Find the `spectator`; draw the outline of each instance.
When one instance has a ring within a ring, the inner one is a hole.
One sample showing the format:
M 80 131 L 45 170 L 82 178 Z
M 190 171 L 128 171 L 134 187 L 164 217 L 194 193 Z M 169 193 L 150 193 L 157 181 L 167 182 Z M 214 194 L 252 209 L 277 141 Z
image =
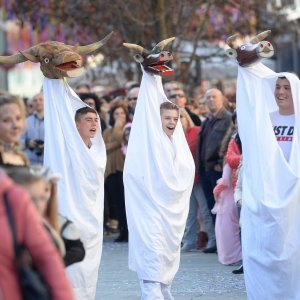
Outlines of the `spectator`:
M 35 106 L 34 99 L 32 98 L 28 98 L 26 102 L 25 100 L 26 112 L 26 116 L 32 115 L 35 111 Z
M 29 194 L 32 200 L 36 207 L 41 219 L 42 223 L 49 234 L 54 244 L 61 255 L 62 259 L 65 254 L 65 248 L 62 240 L 59 235 L 58 231 L 58 222 L 57 201 L 56 197 L 50 197 L 50 189 L 47 183 L 43 177 L 37 174 L 34 174 L 28 170 L 17 169 L 19 170 L 15 170 L 9 174 L 12 180 L 16 183 L 22 186 Z
M 106 146 L 107 156 L 107 161 L 105 173 L 105 194 L 107 202 L 106 204 L 109 208 L 110 221 L 113 225 L 113 230 L 116 223 L 113 220 L 118 220 L 119 224 L 120 236 L 114 241 L 119 242 L 128 242 L 128 232 L 125 208 L 124 189 L 123 180 L 124 156 L 121 151 L 121 148 L 123 136 L 123 131 L 124 127 L 129 121 L 128 113 L 125 106 L 121 104 L 118 104 L 112 108 L 110 112 L 110 118 L 109 125 L 112 127 L 107 129 L 103 132 L 103 138 Z
M 215 203 L 213 191 L 217 181 L 222 175 L 223 157 L 221 157 L 219 153 L 222 141 L 231 123 L 231 115 L 223 106 L 223 95 L 221 91 L 215 88 L 214 88 L 207 91 L 205 95 L 206 103 L 210 111 L 208 118 L 204 121 L 202 130 L 199 136 L 197 152 L 198 162 L 198 168 L 200 179 L 200 183 L 204 191 L 209 208 L 211 211 Z M 210 247 L 204 250 L 204 253 L 211 253 L 216 252 L 216 246 Z
M 79 98 L 89 106 L 94 109 L 98 113 L 100 118 L 101 127 L 102 133 L 106 128 L 107 126 L 105 121 L 102 116 L 101 109 L 101 102 L 97 95 L 93 93 L 80 93 L 79 96 Z
M 169 81 L 171 82 L 166 82 L 164 85 L 164 90 L 167 97 L 169 100 L 172 91 L 176 91 L 180 89 L 181 91 L 183 88 L 183 84 L 181 82 L 175 81 Z
M 10 177 L 17 183 L 23 186 L 29 193 L 42 219 L 42 223 L 47 230 L 54 244 L 60 253 L 65 262 L 65 266 L 69 266 L 73 263 L 83 260 L 85 252 L 84 248 L 79 236 L 79 232 L 72 222 L 68 221 L 63 217 L 58 215 L 57 190 L 57 181 L 59 176 L 51 173 L 50 171 L 36 170 L 16 170 L 10 173 Z
M 214 194 L 216 199 L 216 203 L 213 210 L 216 214 L 216 224 L 215 228 L 218 253 L 218 258 L 221 263 L 227 265 L 241 261 L 242 258 L 238 217 L 236 206 L 234 200 L 234 195 L 233 195 L 237 179 L 235 174 L 241 159 L 241 150 L 242 152 L 241 144 L 238 133 L 234 130 L 236 130 L 232 125 L 223 139 L 220 152 L 220 156 L 222 156 L 226 153 L 224 161 L 223 173 L 222 177 L 217 181 L 217 185 L 214 189 Z M 233 122 L 235 122 L 235 113 L 234 115 Z
M 6 193 L 13 216 L 17 233 L 18 242 L 26 247 L 31 255 L 32 261 L 36 269 L 40 273 L 49 289 L 53 300 L 69 300 L 73 299 L 71 288 L 67 280 L 62 262 L 60 257 L 49 237 L 41 224 L 40 219 L 27 193 L 23 188 L 13 184 L 11 180 L 2 172 L 0 172 L 0 212 L 1 210 L 0 219 L 1 235 L 2 237 L 0 245 L 0 289 L 3 295 L 3 299 L 21 300 L 22 298 L 20 287 L 18 281 L 18 276 L 16 266 L 15 253 L 12 240 L 11 231 L 7 216 L 5 212 L 4 198 Z
M 24 145 L 26 154 L 32 166 L 33 165 L 43 165 L 44 149 L 44 100 L 43 93 L 38 93 L 33 97 L 33 101 L 35 106 L 35 112 L 31 115 L 27 117 L 26 124 L 26 130 L 22 138 Z
M 134 87 L 128 91 L 127 97 L 128 105 L 128 112 L 129 118 L 132 122 L 134 114 L 137 102 L 139 91 L 140 88 L 138 87 Z
M 190 117 L 195 125 L 196 126 L 201 126 L 201 122 L 199 117 L 188 109 L 187 107 L 188 101 L 183 89 L 181 89 L 177 88 L 176 90 L 172 90 L 170 93 L 169 99 L 174 103 L 180 108 L 185 108 Z
M 198 176 L 195 176 L 194 184 L 192 192 L 190 199 L 190 204 L 188 217 L 186 223 L 185 232 L 183 238 L 183 244 L 181 250 L 183 252 L 187 252 L 196 249 L 197 237 L 197 219 L 198 211 L 199 209 L 201 218 L 204 222 L 204 227 L 207 232 L 208 237 L 209 241 L 209 247 L 215 246 L 215 238 L 214 225 L 207 204 L 204 193 L 200 185 Z M 183 129 L 189 146 L 195 162 L 196 158 L 196 153 L 197 141 L 198 135 L 200 131 L 200 127 L 195 126 L 188 114 L 184 109 L 181 109 L 180 118 Z
M 202 97 L 198 100 L 199 106 L 199 117 L 202 123 L 203 122 L 204 122 L 207 117 L 209 113 L 209 110 L 206 104 L 205 99 L 206 98 Z
M 82 83 L 77 84 L 75 88 L 75 92 L 78 94 L 83 93 L 89 93 L 91 92 L 91 88 L 89 84 L 84 82 L 80 82 Z
M 26 157 L 22 151 L 19 143 L 21 135 L 24 130 L 25 124 L 25 110 L 23 101 L 17 97 L 7 94 L 2 94 L 0 97 L 0 166 L 8 170 L 13 168 L 22 166 L 24 167 L 28 167 L 29 163 Z

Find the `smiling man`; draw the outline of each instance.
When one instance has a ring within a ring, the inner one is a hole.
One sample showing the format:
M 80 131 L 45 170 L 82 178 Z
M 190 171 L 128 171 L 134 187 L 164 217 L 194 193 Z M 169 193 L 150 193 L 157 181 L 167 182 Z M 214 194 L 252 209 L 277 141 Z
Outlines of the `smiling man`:
M 179 108 L 174 104 L 170 102 L 163 102 L 160 106 L 160 111 L 162 126 L 163 130 L 170 139 L 173 134 L 178 121 L 179 115 Z
M 91 138 L 94 138 L 99 127 L 99 118 L 95 110 L 89 107 L 84 107 L 77 110 L 75 116 L 75 121 L 77 129 L 81 137 L 88 148 L 91 148 L 92 145 Z
M 289 82 L 286 77 L 279 77 L 276 82 L 275 90 L 274 94 L 278 109 L 270 114 L 271 120 L 273 127 L 274 132 L 278 143 L 281 148 L 286 160 L 290 160 L 289 159 L 293 137 L 295 119 L 293 99 L 291 91 L 291 87 Z

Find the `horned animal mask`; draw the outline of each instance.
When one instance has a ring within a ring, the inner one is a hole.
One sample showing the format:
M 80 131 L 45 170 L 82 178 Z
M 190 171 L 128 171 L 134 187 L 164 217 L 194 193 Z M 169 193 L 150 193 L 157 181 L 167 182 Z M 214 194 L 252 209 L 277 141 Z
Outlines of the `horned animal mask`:
M 165 64 L 174 59 L 172 55 L 169 51 L 164 51 L 164 48 L 171 42 L 176 38 L 174 37 L 163 40 L 159 43 L 150 51 L 146 49 L 141 46 L 134 44 L 124 43 L 122 44 L 126 47 L 134 50 L 138 53 L 133 57 L 137 62 L 141 63 L 144 68 L 144 70 L 150 73 L 162 76 L 170 75 L 174 73 L 173 69 Z
M 13 64 L 17 64 L 28 60 L 32 62 L 40 63 L 40 68 L 45 77 L 52 79 L 59 79 L 65 77 L 79 77 L 83 72 L 81 55 L 88 54 L 97 50 L 106 43 L 113 33 L 112 32 L 99 42 L 84 46 L 74 46 L 55 41 L 48 41 L 34 46 L 17 54 L 9 56 L 0 56 L 0 63 Z
M 238 38 L 239 34 L 236 34 L 227 38 L 227 43 L 231 48 L 226 50 L 226 54 L 231 58 L 236 58 L 236 59 L 240 66 L 248 66 L 257 62 L 263 58 L 271 58 L 274 54 L 274 49 L 271 43 L 267 41 L 263 41 L 270 33 L 272 31 L 268 30 L 261 33 L 256 36 L 249 41 L 249 43 L 238 46 L 234 45 L 235 40 Z

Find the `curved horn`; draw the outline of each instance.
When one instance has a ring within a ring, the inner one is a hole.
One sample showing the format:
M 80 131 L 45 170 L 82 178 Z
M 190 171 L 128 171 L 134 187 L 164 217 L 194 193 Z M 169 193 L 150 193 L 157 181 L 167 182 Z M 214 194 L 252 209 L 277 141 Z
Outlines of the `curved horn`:
M 251 45 L 252 44 L 254 44 L 258 43 L 266 38 L 271 32 L 271 30 L 268 30 L 260 33 L 256 36 L 250 40 Z
M 143 47 L 136 44 L 124 43 L 123 44 L 124 46 L 130 49 L 132 49 L 136 51 L 137 51 L 137 52 L 142 54 L 145 50 Z
M 238 48 L 234 46 L 233 43 L 237 38 L 238 36 L 239 38 L 239 33 L 237 33 L 231 36 L 226 39 L 226 42 L 229 46 L 230 47 L 234 49 Z
M 104 45 L 112 35 L 114 33 L 112 32 L 111 32 L 104 38 L 100 41 L 89 45 L 83 46 L 77 46 L 76 48 L 76 52 L 80 55 L 82 55 L 90 53 L 95 51 Z
M 153 49 L 154 52 L 157 49 L 161 50 L 159 51 L 163 51 L 163 50 L 168 44 L 174 40 L 175 40 L 175 37 L 173 37 L 163 40 L 156 45 Z
M 9 56 L 0 56 L 0 63 L 12 64 L 16 64 L 27 61 L 28 59 L 25 57 L 20 53 L 18 54 L 17 54 Z

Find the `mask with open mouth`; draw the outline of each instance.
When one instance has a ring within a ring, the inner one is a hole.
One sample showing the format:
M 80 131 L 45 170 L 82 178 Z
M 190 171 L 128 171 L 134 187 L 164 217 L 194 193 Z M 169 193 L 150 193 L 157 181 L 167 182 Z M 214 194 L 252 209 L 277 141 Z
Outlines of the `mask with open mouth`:
M 86 46 L 79 46 L 67 45 L 63 43 L 55 41 L 49 41 L 38 44 L 17 54 L 9 56 L 0 56 L 0 63 L 9 64 L 17 64 L 28 60 L 36 63 L 40 63 L 40 68 L 44 76 L 51 79 L 60 79 L 66 77 L 79 77 L 83 72 L 81 55 L 86 55 L 97 50 L 105 44 L 111 36 L 113 34 L 111 33 L 100 41 Z
M 133 58 L 142 65 L 145 71 L 153 74 L 163 76 L 172 75 L 175 71 L 166 64 L 173 60 L 173 56 L 169 51 L 165 51 L 164 48 L 171 42 L 176 38 L 174 37 L 163 40 L 159 43 L 150 51 L 146 49 L 141 46 L 134 44 L 124 43 L 122 44 L 126 47 L 134 50 L 138 53 Z

